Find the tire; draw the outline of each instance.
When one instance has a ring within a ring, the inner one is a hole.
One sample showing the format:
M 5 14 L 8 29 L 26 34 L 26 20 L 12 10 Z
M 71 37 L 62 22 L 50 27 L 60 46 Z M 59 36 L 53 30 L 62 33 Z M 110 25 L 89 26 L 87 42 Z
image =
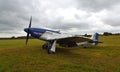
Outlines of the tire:
M 50 44 L 48 43 L 45 44 L 41 47 L 44 49 L 49 49 L 50 48 Z
M 45 43 L 42 47 L 42 49 L 47 49 L 47 47 Z
M 87 48 L 85 45 L 83 48 Z
M 48 54 L 55 54 L 55 52 L 54 52 L 49 49 L 48 50 Z

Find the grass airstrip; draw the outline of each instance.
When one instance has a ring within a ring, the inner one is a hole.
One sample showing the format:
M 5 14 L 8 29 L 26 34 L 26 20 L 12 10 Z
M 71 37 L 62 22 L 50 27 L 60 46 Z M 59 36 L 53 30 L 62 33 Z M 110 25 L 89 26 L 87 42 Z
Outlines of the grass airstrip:
M 40 40 L 34 39 L 30 39 L 29 42 L 28 46 L 25 46 L 25 40 L 23 39 L 4 40 L 0 40 L 0 72 L 120 72 L 120 36 L 100 36 L 100 41 L 104 43 L 102 43 L 95 47 L 90 47 L 86 48 L 80 47 L 82 46 L 71 48 L 65 48 L 57 46 L 57 49 L 56 54 L 47 54 L 47 51 L 42 49 L 41 47 L 44 42 Z

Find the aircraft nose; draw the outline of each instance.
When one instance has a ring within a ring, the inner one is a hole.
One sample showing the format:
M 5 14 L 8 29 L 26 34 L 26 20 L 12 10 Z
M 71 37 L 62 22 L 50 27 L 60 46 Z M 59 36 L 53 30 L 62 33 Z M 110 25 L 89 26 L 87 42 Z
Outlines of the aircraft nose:
M 27 32 L 28 32 L 28 28 L 25 28 L 24 31 Z

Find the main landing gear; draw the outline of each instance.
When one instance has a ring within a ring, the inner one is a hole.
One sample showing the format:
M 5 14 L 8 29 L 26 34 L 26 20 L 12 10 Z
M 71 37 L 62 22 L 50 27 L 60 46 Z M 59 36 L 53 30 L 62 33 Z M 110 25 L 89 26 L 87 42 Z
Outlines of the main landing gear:
M 47 50 L 48 54 L 55 54 L 55 49 L 56 41 L 50 41 L 52 42 L 48 42 L 43 45 L 42 48 Z

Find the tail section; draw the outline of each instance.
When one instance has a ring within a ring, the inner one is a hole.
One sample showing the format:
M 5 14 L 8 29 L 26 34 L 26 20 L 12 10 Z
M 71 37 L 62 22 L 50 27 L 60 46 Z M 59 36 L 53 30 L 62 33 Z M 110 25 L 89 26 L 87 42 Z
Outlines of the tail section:
M 91 39 L 93 40 L 93 45 L 97 45 L 98 43 L 99 34 L 98 33 L 94 33 L 96 34 L 92 35 Z

